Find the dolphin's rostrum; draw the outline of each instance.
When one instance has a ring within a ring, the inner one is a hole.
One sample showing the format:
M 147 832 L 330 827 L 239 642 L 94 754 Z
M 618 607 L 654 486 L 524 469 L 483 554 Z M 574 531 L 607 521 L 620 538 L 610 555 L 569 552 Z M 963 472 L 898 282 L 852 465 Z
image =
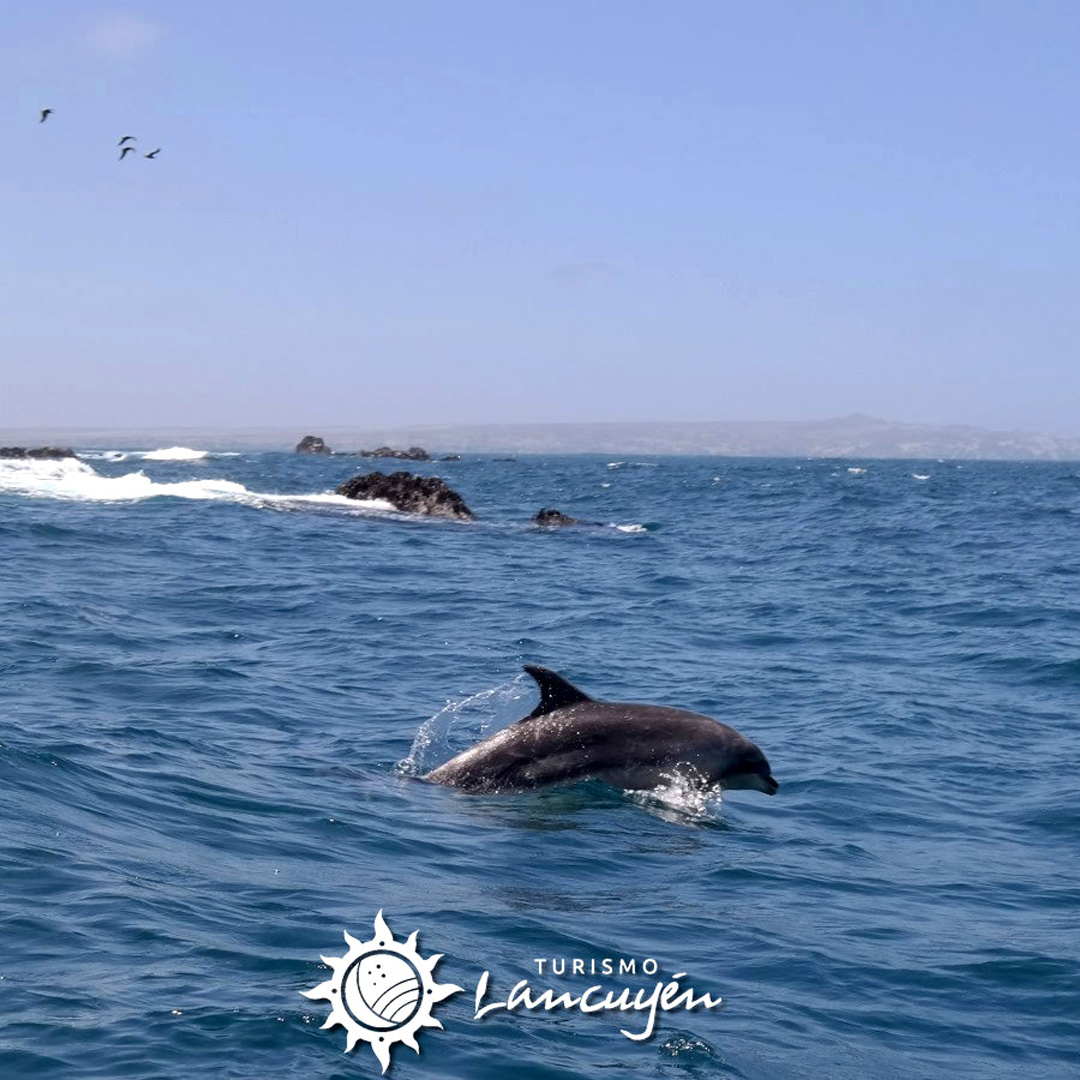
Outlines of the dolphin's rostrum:
M 665 786 L 681 775 L 711 788 L 757 790 L 772 795 L 779 787 L 761 750 L 738 731 L 706 716 L 677 708 L 594 700 L 551 670 L 528 664 L 524 670 L 536 680 L 541 692 L 541 702 L 528 716 L 470 748 L 426 775 L 425 779 L 474 792 L 508 792 L 593 778 L 631 791 Z

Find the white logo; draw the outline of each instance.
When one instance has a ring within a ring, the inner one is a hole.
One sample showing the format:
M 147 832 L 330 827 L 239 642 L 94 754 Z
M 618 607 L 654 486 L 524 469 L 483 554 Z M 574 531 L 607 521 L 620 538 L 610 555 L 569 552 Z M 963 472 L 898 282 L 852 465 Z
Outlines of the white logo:
M 425 959 L 416 951 L 418 931 L 414 931 L 403 945 L 395 940 L 380 910 L 374 921 L 375 937 L 365 942 L 358 941 L 345 931 L 343 936 L 350 949 L 340 958 L 322 956 L 322 960 L 333 969 L 332 977 L 314 988 L 300 993 L 312 1000 L 330 1000 L 333 1009 L 321 1028 L 328 1029 L 340 1025 L 347 1029 L 346 1052 L 352 1051 L 362 1039 L 370 1044 L 385 1073 L 391 1061 L 391 1046 L 401 1041 L 418 1053 L 420 1048 L 415 1036 L 422 1027 L 443 1028 L 442 1024 L 430 1015 L 433 1005 L 464 989 L 458 985 L 435 983 L 432 972 L 443 955 L 437 954 Z

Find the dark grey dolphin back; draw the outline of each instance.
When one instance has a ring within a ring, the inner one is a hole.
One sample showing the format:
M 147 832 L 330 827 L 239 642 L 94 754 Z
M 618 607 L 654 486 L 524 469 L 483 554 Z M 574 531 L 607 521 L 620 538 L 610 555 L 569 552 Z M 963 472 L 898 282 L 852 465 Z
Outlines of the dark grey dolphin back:
M 589 702 L 594 700 L 556 673 L 548 669 L 534 665 L 524 665 L 524 670 L 537 682 L 541 695 L 541 700 L 537 707 L 527 716 L 520 723 L 575 704 Z

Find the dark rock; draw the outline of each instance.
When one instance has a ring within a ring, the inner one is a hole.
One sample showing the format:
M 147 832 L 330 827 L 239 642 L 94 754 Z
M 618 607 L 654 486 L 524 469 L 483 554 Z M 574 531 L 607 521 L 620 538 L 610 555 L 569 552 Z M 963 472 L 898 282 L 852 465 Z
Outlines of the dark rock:
M 443 461 L 457 461 L 461 460 L 461 454 L 449 454 L 443 456 L 438 460 Z
M 72 458 L 76 456 L 72 449 L 68 448 L 48 447 L 33 448 L 29 449 L 20 447 L 1 447 L 0 452 L 0 458 L 36 459 L 53 460 Z
M 337 487 L 337 493 L 353 499 L 378 499 L 387 501 L 400 511 L 431 516 L 471 520 L 474 516 L 461 497 L 437 477 L 423 477 L 405 472 L 389 474 L 375 472 L 354 477 Z
M 518 460 L 514 457 L 499 457 L 497 458 L 493 458 L 492 461 L 497 462 L 515 462 Z
M 580 520 L 564 514 L 556 509 L 550 508 L 542 508 L 532 519 L 534 524 L 544 527 L 555 527 L 581 524 Z
M 383 446 L 373 450 L 358 450 L 356 456 L 376 458 L 387 458 L 416 461 L 428 461 L 432 459 L 426 450 L 420 447 L 411 447 L 406 450 L 393 449 L 387 446 Z
M 330 455 L 332 452 L 321 437 L 306 435 L 297 445 L 295 449 L 295 453 L 305 454 Z

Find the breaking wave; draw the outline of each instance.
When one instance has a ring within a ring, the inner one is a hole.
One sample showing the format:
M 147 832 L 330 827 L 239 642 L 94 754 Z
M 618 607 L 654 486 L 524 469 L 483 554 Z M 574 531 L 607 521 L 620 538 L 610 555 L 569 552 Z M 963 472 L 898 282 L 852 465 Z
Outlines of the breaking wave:
M 174 446 L 149 450 L 120 450 L 112 449 L 79 451 L 77 455 L 81 460 L 93 460 L 123 461 L 132 458 L 150 461 L 173 462 L 183 462 L 198 461 L 214 458 L 235 457 L 240 456 L 240 451 L 216 451 L 200 450 L 179 446 Z
M 166 447 L 144 452 L 140 455 L 144 460 L 161 461 L 186 461 L 201 460 L 209 457 L 209 451 L 203 450 L 198 450 L 180 446 Z
M 85 462 L 72 458 L 58 460 L 8 459 L 0 461 L 0 493 L 18 494 L 31 497 L 94 502 L 128 502 L 163 496 L 200 500 L 221 500 L 259 507 L 310 504 L 339 507 L 353 511 L 373 511 L 399 513 L 391 504 L 383 500 L 356 500 L 332 493 L 287 495 L 253 492 L 240 483 L 223 479 L 207 479 L 173 482 L 156 482 L 140 470 L 117 477 L 103 477 Z

